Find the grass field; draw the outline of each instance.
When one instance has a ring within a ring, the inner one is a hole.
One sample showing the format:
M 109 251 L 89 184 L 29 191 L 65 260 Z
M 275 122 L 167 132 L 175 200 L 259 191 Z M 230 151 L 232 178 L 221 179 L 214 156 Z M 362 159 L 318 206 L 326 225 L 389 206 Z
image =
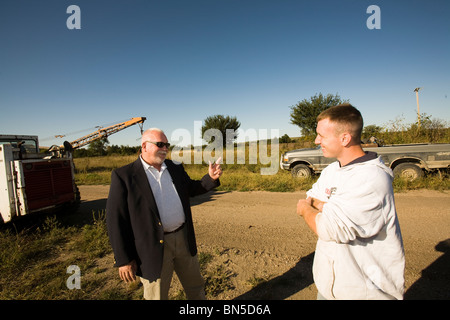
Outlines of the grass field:
M 302 180 L 292 178 L 289 172 L 280 169 L 275 175 L 261 175 L 261 168 L 269 166 L 264 166 L 259 163 L 255 164 L 249 164 L 248 160 L 246 165 L 238 164 L 221 164 L 224 173 L 221 179 L 221 185 L 218 190 L 227 191 L 267 191 L 282 192 L 304 190 L 311 187 L 314 182 L 317 178 Z M 136 160 L 138 156 L 116 156 L 96 157 L 75 159 L 76 173 L 76 183 L 93 185 L 98 184 L 109 184 L 112 170 L 132 162 Z M 208 172 L 208 166 L 205 164 L 188 164 L 184 165 L 187 172 L 192 179 L 199 179 Z
M 119 279 L 116 268 L 112 268 L 112 252 L 107 234 L 105 215 L 104 211 L 94 212 L 89 216 L 77 213 L 61 213 L 54 215 L 37 216 L 12 224 L 1 226 L 0 231 L 0 300 L 119 300 L 142 299 L 143 291 L 139 281 L 129 284 L 125 283 Z M 202 274 L 206 284 L 205 289 L 208 298 L 213 298 L 230 286 L 229 276 L 221 266 L 211 262 L 221 253 L 216 251 L 208 252 L 199 252 L 199 260 Z M 74 289 L 73 272 L 70 271 L 69 266 L 77 266 L 81 272 L 80 279 L 80 287 Z M 172 293 L 171 299 L 185 299 L 184 291 L 180 291 Z
M 221 185 L 217 190 L 226 191 L 260 191 L 283 192 L 290 192 L 302 190 L 308 190 L 317 179 L 318 175 L 308 179 L 293 179 L 290 172 L 280 169 L 275 175 L 261 175 L 260 171 L 263 166 L 259 163 L 255 164 L 247 164 L 243 165 L 239 164 L 223 164 L 222 166 L 224 173 L 221 179 Z M 136 160 L 138 156 L 113 156 L 82 158 L 75 159 L 76 173 L 76 183 L 80 185 L 86 184 L 91 185 L 102 184 L 107 186 L 110 182 L 111 171 Z M 430 174 L 426 175 L 422 178 L 412 182 L 401 179 L 395 179 L 393 184 L 395 192 L 421 189 L 446 190 L 450 190 L 450 179 L 448 179 L 448 173 Z M 192 179 L 199 179 L 207 173 L 208 167 L 206 164 L 188 164 L 183 166 Z

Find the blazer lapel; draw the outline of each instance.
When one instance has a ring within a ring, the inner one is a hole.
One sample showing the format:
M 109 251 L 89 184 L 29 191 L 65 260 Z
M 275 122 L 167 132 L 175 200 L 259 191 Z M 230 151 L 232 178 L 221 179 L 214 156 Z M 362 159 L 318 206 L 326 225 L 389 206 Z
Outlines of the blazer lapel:
M 173 184 L 174 184 L 178 194 L 180 197 L 181 199 L 182 191 L 182 184 L 181 179 L 180 181 L 181 176 L 175 172 L 175 170 L 173 162 L 169 161 L 165 161 L 166 165 L 167 165 L 167 169 L 172 179 Z
M 144 168 L 141 161 L 140 157 L 133 163 L 133 179 L 140 190 L 147 200 L 148 200 L 149 208 L 156 213 L 159 219 L 160 219 L 159 213 L 155 199 L 152 191 Z
M 183 207 L 185 215 L 190 211 L 190 204 L 189 197 L 185 198 L 185 190 L 186 186 L 183 181 L 183 177 L 180 171 L 181 171 L 172 161 L 168 161 L 166 160 L 165 162 L 167 166 L 167 170 L 168 170 L 172 179 L 172 181 L 175 187 Z

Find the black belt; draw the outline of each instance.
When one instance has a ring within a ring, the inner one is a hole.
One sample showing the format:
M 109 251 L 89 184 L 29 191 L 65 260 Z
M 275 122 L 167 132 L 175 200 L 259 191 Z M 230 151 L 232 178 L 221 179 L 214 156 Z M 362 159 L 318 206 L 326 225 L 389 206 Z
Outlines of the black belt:
M 171 233 L 175 233 L 183 229 L 185 225 L 185 224 L 184 222 L 181 226 L 176 229 L 172 231 L 166 232 L 164 232 L 164 235 L 171 234 Z

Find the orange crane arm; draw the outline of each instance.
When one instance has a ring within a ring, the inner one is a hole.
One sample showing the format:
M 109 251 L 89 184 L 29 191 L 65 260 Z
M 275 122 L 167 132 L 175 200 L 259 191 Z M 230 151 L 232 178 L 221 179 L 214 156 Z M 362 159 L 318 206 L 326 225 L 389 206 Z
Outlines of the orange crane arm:
M 71 142 L 70 143 L 74 149 L 82 147 L 96 140 L 104 138 L 119 131 L 136 124 L 140 124 L 141 130 L 142 132 L 142 125 L 146 119 L 145 117 L 136 117 L 127 121 L 109 126 L 110 127 L 101 128 L 98 130 Z

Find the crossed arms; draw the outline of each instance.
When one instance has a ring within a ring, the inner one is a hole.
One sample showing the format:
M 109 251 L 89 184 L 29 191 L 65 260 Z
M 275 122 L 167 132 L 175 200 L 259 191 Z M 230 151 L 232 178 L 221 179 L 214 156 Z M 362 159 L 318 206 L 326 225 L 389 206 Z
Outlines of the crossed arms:
M 325 202 L 319 200 L 311 197 L 307 197 L 309 198 L 299 200 L 297 206 L 297 214 L 303 217 L 305 221 L 312 231 L 313 231 L 317 234 L 316 222 L 315 220 L 318 213 L 322 211 Z

